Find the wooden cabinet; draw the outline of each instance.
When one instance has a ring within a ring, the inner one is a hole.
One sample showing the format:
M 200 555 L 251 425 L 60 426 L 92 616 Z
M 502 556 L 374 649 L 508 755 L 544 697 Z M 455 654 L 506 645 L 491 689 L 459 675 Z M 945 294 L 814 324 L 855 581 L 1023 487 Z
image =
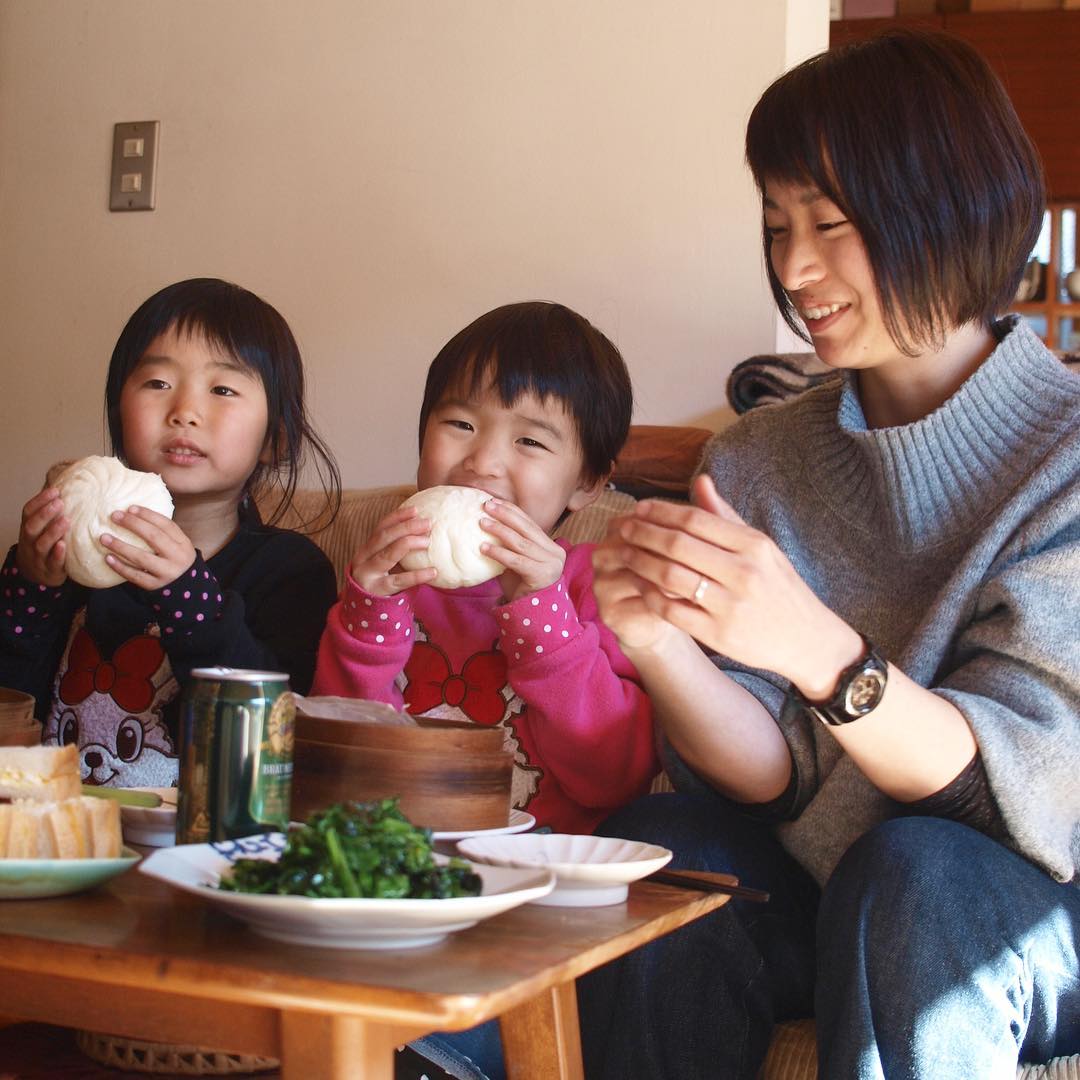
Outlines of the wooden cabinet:
M 1080 91 L 1076 76 L 1080 45 L 1080 9 L 985 12 L 964 12 L 908 15 L 885 18 L 844 19 L 831 22 L 830 43 L 832 47 L 865 39 L 891 27 L 943 30 L 969 41 L 988 61 L 1005 84 L 1020 119 L 1043 159 L 1049 200 L 1046 224 L 1032 260 L 1038 263 L 1040 281 L 1031 298 L 1014 304 L 1011 309 L 1022 313 L 1051 347 L 1080 352 L 1080 288 L 1076 299 L 1068 294 L 1064 279 L 1077 265 L 1077 226 L 1080 213 Z
M 831 23 L 830 44 L 834 46 L 867 38 L 890 26 L 942 29 L 966 40 L 976 47 L 1001 77 L 1023 123 L 1043 159 L 1049 199 L 1080 201 L 1080 84 L 1077 79 L 1077 63 L 1080 56 L 1080 9 L 970 13 L 966 12 L 839 20 Z
M 1075 352 L 1080 350 L 1080 283 L 1073 279 L 1072 296 L 1065 280 L 1077 266 L 1077 227 L 1080 216 L 1080 202 L 1053 202 L 1048 207 L 1046 224 L 1028 268 L 1036 270 L 1038 281 L 1034 286 L 1032 298 L 1015 303 L 1012 309 L 1023 314 L 1051 347 Z

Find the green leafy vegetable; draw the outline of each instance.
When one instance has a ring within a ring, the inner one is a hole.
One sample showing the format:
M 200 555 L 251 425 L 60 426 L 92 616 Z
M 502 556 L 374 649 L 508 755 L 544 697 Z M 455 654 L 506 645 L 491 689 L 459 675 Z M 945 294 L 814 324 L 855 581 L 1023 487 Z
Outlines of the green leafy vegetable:
M 435 863 L 429 830 L 414 826 L 399 809 L 397 797 L 369 803 L 339 803 L 311 816 L 306 824 L 290 828 L 285 849 L 278 860 L 237 859 L 230 876 L 222 878 L 219 888 L 229 891 L 328 898 L 444 898 L 479 895 L 482 881 L 465 860 L 453 857 L 446 866 Z

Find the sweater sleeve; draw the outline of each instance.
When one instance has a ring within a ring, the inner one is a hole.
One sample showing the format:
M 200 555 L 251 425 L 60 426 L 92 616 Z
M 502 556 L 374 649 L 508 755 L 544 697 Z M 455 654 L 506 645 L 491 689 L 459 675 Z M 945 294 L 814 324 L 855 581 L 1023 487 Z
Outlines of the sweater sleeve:
M 319 647 L 317 665 L 312 690 L 314 694 L 339 696 L 386 702 L 400 709 L 404 706 L 402 692 L 396 681 L 408 660 L 412 650 L 413 611 L 407 592 L 386 598 L 367 593 L 348 574 L 341 597 L 331 610 Z M 384 625 L 392 622 L 405 626 L 399 633 L 384 633 Z
M 935 690 L 962 711 L 974 732 L 993 796 L 1014 845 L 1062 881 L 1075 877 L 1080 861 L 1080 789 L 1076 769 L 1076 749 L 1080 744 L 1080 652 L 1075 615 L 1080 608 L 1080 492 L 1079 488 L 1054 507 L 1047 508 L 1000 557 L 994 571 L 981 588 L 972 617 L 954 646 L 955 662 Z
M 530 730 L 544 762 L 567 795 L 584 807 L 616 807 L 643 793 L 659 767 L 654 746 L 651 703 L 632 664 L 623 654 L 610 630 L 601 622 L 592 588 L 591 545 L 584 544 L 569 548 L 563 578 L 551 586 L 495 609 L 500 629 L 500 646 L 506 657 L 509 681 L 515 692 L 529 704 Z

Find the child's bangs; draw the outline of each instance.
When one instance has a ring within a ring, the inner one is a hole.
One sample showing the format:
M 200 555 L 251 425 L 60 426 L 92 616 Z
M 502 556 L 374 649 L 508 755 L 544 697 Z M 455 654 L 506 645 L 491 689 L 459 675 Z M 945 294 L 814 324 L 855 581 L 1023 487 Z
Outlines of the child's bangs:
M 211 348 L 217 350 L 238 364 L 246 373 L 257 376 L 265 385 L 269 364 L 269 354 L 265 345 L 253 339 L 250 334 L 237 333 L 237 328 L 222 320 L 212 318 L 208 312 L 201 310 L 192 310 L 179 313 L 166 329 L 173 328 L 178 337 L 201 339 Z
M 550 355 L 545 343 L 505 341 L 498 345 L 492 343 L 481 352 L 474 353 L 465 363 L 458 378 L 447 388 L 447 395 L 467 400 L 479 397 L 490 389 L 496 392 L 502 405 L 509 408 L 518 402 L 522 396 L 531 394 L 543 401 L 553 397 L 562 402 L 572 399 L 574 382 L 570 379 L 571 372 L 562 370 L 565 366 Z M 544 346 L 544 355 L 538 354 L 537 344 Z

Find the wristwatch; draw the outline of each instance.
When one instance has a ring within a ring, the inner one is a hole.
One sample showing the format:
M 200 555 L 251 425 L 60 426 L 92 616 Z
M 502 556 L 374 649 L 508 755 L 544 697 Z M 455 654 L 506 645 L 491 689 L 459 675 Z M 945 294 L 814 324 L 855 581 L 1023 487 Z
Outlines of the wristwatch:
M 861 635 L 864 645 L 864 656 L 842 672 L 833 695 L 828 701 L 821 703 L 811 703 L 795 688 L 795 693 L 806 710 L 818 720 L 830 726 L 838 726 L 857 720 L 871 712 L 881 701 L 887 684 L 888 674 L 887 664 L 878 651 L 865 636 Z

